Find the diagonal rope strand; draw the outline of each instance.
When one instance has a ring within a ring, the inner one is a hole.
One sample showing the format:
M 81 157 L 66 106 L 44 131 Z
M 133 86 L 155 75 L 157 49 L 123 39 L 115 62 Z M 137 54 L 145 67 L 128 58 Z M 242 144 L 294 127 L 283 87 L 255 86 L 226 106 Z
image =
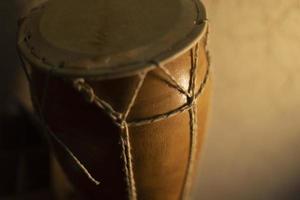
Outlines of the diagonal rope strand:
M 45 120 L 42 114 L 42 111 L 41 106 L 39 106 L 35 90 L 33 86 L 33 82 L 29 71 L 26 66 L 26 64 L 22 56 L 21 57 L 21 53 L 19 53 L 19 58 L 21 62 L 22 67 L 28 82 L 30 88 L 32 93 L 31 95 L 32 101 L 35 106 L 36 111 L 38 116 L 41 123 L 46 129 L 49 134 L 60 144 L 63 148 L 72 158 L 87 176 L 91 181 L 97 185 L 98 185 L 101 183 L 98 181 L 94 178 L 80 161 L 66 145 L 54 134 L 53 133 L 46 124 Z M 45 96 L 41 98 L 46 98 L 46 92 L 44 92 L 43 96 Z M 47 137 L 49 136 L 45 134 L 46 138 Z M 47 81 L 48 82 L 50 77 L 49 77 Z
M 73 153 L 57 136 L 45 125 L 46 128 L 48 133 L 56 140 L 71 157 L 86 175 L 95 185 L 99 185 L 100 183 L 100 181 L 96 180 L 90 173 L 86 168 L 81 162 Z
M 161 70 L 171 81 L 174 85 L 176 89 L 180 92 L 184 94 L 188 97 L 190 97 L 190 96 L 189 92 L 186 91 L 183 86 L 181 86 L 177 80 L 175 78 L 170 72 L 168 69 L 163 66 L 159 64 L 157 64 L 158 68 L 161 69 Z
M 90 103 L 94 103 L 103 110 L 106 111 L 104 112 L 110 116 L 113 120 L 117 120 L 118 119 L 121 117 L 121 113 L 115 111 L 111 105 L 105 101 L 99 98 L 95 93 L 93 89 L 83 78 L 78 78 L 80 79 L 75 79 L 73 82 L 73 87 L 78 91 L 82 93 L 87 99 Z
M 89 171 L 74 154 L 65 143 L 60 140 L 50 129 L 47 125 L 45 119 L 42 114 L 43 112 L 43 107 L 45 106 L 45 102 L 44 102 L 47 96 L 47 91 L 48 89 L 50 76 L 45 80 L 47 81 L 45 89 L 43 94 L 42 99 L 41 105 L 38 104 L 38 101 L 35 102 L 35 104 L 39 113 L 40 119 L 43 125 L 46 129 L 47 131 L 54 140 L 58 142 L 61 146 L 67 153 L 77 164 L 79 167 L 88 178 L 91 181 L 96 185 L 100 185 L 100 181 L 96 180 L 91 174 Z
M 192 63 L 190 73 L 190 79 L 189 88 L 189 92 L 192 98 L 194 99 L 195 97 L 194 92 L 195 94 L 195 89 L 196 73 L 196 69 L 197 69 L 199 56 L 198 55 L 199 47 L 199 43 L 198 43 L 194 46 L 196 47 L 192 49 L 192 58 L 191 56 Z
M 138 85 L 137 85 L 133 95 L 127 107 L 123 116 L 123 119 L 126 120 L 135 102 L 139 92 L 143 84 L 146 77 L 147 73 L 142 73 L 140 74 L 139 75 L 139 81 Z
M 208 65 L 203 79 L 199 87 L 199 88 L 195 94 L 195 98 L 189 102 L 186 103 L 178 107 L 173 110 L 169 111 L 165 113 L 155 115 L 150 117 L 139 119 L 135 119 L 131 121 L 128 122 L 129 126 L 139 126 L 151 123 L 156 122 L 175 116 L 175 115 L 190 109 L 191 107 L 200 96 L 205 88 L 206 85 L 209 78 L 210 70 L 210 66 Z M 209 62 L 208 62 L 209 64 L 211 63 Z

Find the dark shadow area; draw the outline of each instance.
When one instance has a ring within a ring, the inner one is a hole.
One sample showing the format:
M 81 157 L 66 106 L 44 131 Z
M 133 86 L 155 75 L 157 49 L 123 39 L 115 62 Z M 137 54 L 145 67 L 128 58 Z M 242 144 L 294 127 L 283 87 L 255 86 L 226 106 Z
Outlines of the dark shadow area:
M 16 45 L 17 23 L 17 10 L 16 6 L 15 1 L 9 0 L 2 0 L 0 3 L 0 48 L 1 46 L 0 53 L 0 61 L 1 59 L 0 66 L 0 108 L 6 104 L 4 104 L 11 95 L 11 86 L 14 82 L 15 74 L 20 62 L 17 55 Z
M 0 170 L 0 200 L 2 197 L 17 196 L 23 196 L 40 191 L 49 190 L 49 159 L 48 146 L 46 141 L 42 134 L 43 132 L 39 124 L 33 116 L 22 107 L 17 101 L 10 99 L 0 111 L 0 163 L 1 161 Z
M 12 94 L 15 94 L 14 87 L 16 79 L 15 75 L 17 70 L 20 66 L 16 48 L 17 22 L 17 7 L 15 1 L 11 0 L 1 0 L 0 3 L 0 76 L 0 163 L 0 199 L 10 200 L 11 199 L 50 199 L 49 186 L 49 156 L 47 144 L 42 134 L 42 130 L 31 113 L 26 110 L 16 99 Z

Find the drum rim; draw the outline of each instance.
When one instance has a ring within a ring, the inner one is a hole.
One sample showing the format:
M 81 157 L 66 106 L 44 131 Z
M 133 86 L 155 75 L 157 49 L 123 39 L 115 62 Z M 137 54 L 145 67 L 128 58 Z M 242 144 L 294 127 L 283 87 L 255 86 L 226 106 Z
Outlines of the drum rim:
M 111 79 L 130 76 L 137 74 L 142 71 L 150 71 L 157 67 L 158 63 L 162 65 L 166 64 L 170 61 L 175 59 L 190 49 L 200 40 L 205 37 L 208 30 L 208 26 L 207 15 L 205 7 L 201 0 L 192 0 L 195 4 L 196 10 L 202 14 L 197 16 L 204 19 L 195 19 L 194 27 L 188 34 L 185 39 L 177 41 L 174 45 L 170 50 L 163 51 L 158 55 L 152 59 L 148 61 L 144 61 L 133 63 L 126 64 L 119 68 L 121 70 L 116 70 L 115 71 L 116 67 L 112 70 L 105 68 L 92 68 L 88 69 L 80 68 L 61 68 L 52 65 L 43 61 L 43 60 L 32 53 L 25 43 L 24 35 L 25 31 L 24 21 L 26 20 L 26 16 L 22 21 L 19 26 L 18 38 L 18 42 L 17 46 L 22 57 L 26 59 L 29 64 L 43 71 L 51 72 L 52 75 L 56 76 L 74 78 L 83 77 L 81 78 L 96 79 Z M 32 10 L 36 10 L 40 8 L 39 7 Z M 44 7 L 43 3 L 40 7 Z

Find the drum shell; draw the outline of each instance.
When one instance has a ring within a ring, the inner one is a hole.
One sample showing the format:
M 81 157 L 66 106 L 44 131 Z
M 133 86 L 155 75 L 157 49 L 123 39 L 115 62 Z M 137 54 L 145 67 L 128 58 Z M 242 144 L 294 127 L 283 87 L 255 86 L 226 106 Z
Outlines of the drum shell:
M 56 140 L 51 139 L 54 151 L 64 171 L 76 189 L 86 199 L 127 199 L 127 189 L 120 140 L 122 132 L 104 112 L 94 104 L 90 103 L 86 98 L 72 87 L 72 81 L 63 77 L 54 76 L 48 71 L 44 71 L 35 66 L 28 66 L 31 70 L 32 80 L 31 91 L 33 98 L 37 99 L 35 106 L 41 108 L 43 116 L 49 129 L 72 151 L 96 179 L 100 181 L 100 185 L 97 186 L 89 180 L 76 163 Z M 188 164 L 191 135 L 190 134 L 190 118 L 188 110 L 163 120 L 139 126 L 130 127 L 129 131 L 132 150 L 134 176 L 139 199 L 154 199 L 174 200 L 179 198 L 185 183 L 185 176 Z M 148 73 L 134 105 L 129 115 L 129 121 L 168 112 L 177 108 L 187 102 L 186 96 L 179 92 L 170 82 L 160 69 L 156 68 Z M 138 82 L 138 75 L 129 77 L 107 80 L 86 80 L 93 88 L 96 95 L 108 102 L 119 112 L 124 112 Z M 196 100 L 197 126 L 197 140 L 196 153 L 198 158 L 201 149 L 209 104 L 210 84 L 210 77 L 202 92 Z M 164 65 L 184 88 L 188 89 L 190 76 L 191 62 L 191 51 L 186 51 L 180 56 Z M 204 78 L 208 65 L 207 53 L 205 47 L 207 38 L 203 37 L 199 43 L 199 54 L 198 67 L 196 73 L 196 90 L 198 90 Z

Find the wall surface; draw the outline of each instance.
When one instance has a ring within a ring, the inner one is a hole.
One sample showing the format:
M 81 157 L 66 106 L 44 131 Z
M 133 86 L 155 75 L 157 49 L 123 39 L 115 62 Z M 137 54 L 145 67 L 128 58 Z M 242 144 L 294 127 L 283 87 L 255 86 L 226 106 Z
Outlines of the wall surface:
M 200 168 L 199 183 L 196 189 L 195 199 L 204 200 L 267 200 L 300 199 L 300 96 L 300 27 L 300 0 L 294 0 L 246 0 L 205 0 L 211 24 L 211 39 L 210 43 L 214 72 L 214 91 L 212 109 L 207 137 Z

